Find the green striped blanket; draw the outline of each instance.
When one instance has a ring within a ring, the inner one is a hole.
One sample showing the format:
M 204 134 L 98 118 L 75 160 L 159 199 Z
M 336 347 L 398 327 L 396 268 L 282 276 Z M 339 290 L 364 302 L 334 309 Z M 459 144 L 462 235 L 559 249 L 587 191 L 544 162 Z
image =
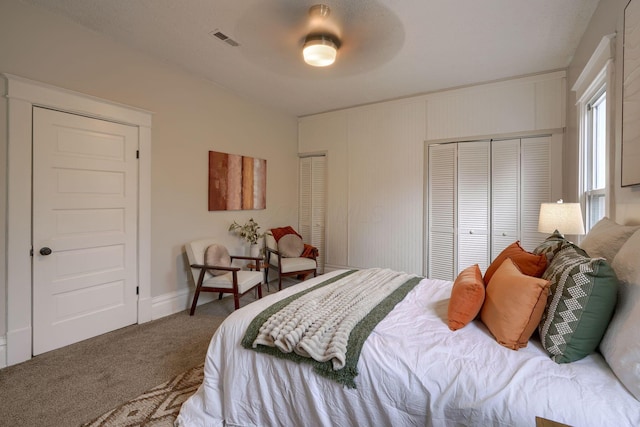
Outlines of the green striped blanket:
M 347 271 L 275 303 L 256 316 L 249 326 L 242 341 L 243 347 L 282 358 L 311 364 L 317 373 L 351 388 L 356 388 L 355 378 L 358 374 L 357 365 L 363 344 L 373 329 L 423 278 L 386 269 L 368 269 Z

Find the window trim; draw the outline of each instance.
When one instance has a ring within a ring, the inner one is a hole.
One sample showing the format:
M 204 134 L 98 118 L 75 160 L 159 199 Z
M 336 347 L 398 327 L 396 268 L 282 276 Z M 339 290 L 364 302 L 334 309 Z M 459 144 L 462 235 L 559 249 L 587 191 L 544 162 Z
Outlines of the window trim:
M 578 163 L 579 178 L 578 183 L 578 199 L 581 204 L 584 218 L 587 219 L 586 200 L 588 196 L 599 195 L 604 191 L 605 201 L 605 216 L 611 217 L 614 215 L 615 205 L 613 199 L 614 178 L 613 174 L 615 162 L 614 142 L 614 113 L 613 109 L 614 101 L 614 68 L 615 34 L 604 36 L 572 88 L 572 91 L 576 92 L 576 98 L 579 158 Z M 587 195 L 586 184 L 587 171 L 585 171 L 585 139 L 590 135 L 591 131 L 588 127 L 590 121 L 585 120 L 589 111 L 590 103 L 606 91 L 606 117 L 607 127 L 605 139 L 606 151 L 605 171 L 606 181 L 604 190 L 591 190 Z M 589 223 L 585 221 L 585 227 Z

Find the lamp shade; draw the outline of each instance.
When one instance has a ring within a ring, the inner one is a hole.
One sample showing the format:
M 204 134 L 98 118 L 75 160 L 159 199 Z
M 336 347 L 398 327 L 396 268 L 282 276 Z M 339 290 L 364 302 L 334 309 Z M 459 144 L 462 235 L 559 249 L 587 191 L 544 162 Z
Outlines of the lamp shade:
M 307 37 L 304 44 L 303 51 L 304 60 L 307 64 L 318 67 L 323 67 L 328 66 L 334 63 L 337 55 L 338 43 L 330 36 L 321 35 L 319 36 Z
M 580 235 L 584 234 L 584 226 L 582 216 L 581 208 L 579 203 L 563 203 L 560 201 L 556 203 L 542 203 L 540 209 L 538 231 L 544 233 L 552 233 L 556 230 L 563 234 L 576 235 Z

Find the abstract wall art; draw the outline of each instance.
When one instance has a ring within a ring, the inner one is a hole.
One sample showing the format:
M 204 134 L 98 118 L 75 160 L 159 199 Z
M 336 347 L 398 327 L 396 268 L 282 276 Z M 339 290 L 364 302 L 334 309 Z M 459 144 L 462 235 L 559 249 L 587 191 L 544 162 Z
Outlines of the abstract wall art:
M 266 160 L 245 156 L 209 151 L 208 211 L 227 210 L 257 210 L 266 208 Z
M 622 130 L 621 157 L 621 186 L 624 187 L 640 185 L 640 169 L 638 165 L 640 161 L 640 0 L 631 0 L 625 8 L 624 18 L 623 47 L 623 77 L 622 81 L 623 87 Z

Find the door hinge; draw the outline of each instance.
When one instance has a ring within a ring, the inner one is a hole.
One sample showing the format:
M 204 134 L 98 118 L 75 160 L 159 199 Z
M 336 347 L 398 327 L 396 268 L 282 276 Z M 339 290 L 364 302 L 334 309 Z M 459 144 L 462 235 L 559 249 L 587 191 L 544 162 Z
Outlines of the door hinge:
M 139 150 L 136 150 L 136 159 L 137 159 L 141 158 L 139 157 L 140 153 Z
M 33 248 L 31 248 L 30 251 L 30 256 L 33 257 L 34 253 Z
M 139 295 L 139 288 L 137 285 L 136 290 L 136 295 Z

